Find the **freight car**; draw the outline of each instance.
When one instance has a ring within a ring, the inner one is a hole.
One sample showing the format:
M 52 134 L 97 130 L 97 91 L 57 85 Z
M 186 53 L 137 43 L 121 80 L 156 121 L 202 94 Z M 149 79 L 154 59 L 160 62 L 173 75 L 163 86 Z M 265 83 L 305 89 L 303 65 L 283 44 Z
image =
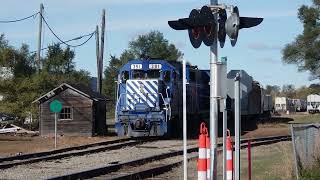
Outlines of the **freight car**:
M 163 60 L 131 60 L 119 70 L 117 85 L 117 100 L 115 114 L 115 126 L 118 136 L 132 136 L 136 137 L 143 136 L 162 136 L 179 137 L 182 132 L 182 64 L 179 62 L 171 62 Z M 209 116 L 210 75 L 208 70 L 200 70 L 195 66 L 187 65 L 186 69 L 187 87 L 187 103 L 188 135 L 196 135 L 201 120 L 208 122 Z M 271 110 L 269 105 L 264 105 L 266 99 L 262 89 L 258 82 L 253 81 L 252 77 L 242 70 L 234 70 L 229 72 L 225 79 L 224 79 L 228 95 L 227 102 L 228 109 L 233 109 L 234 79 L 236 73 L 240 73 L 242 78 L 241 83 L 241 104 L 242 116 L 255 116 Z

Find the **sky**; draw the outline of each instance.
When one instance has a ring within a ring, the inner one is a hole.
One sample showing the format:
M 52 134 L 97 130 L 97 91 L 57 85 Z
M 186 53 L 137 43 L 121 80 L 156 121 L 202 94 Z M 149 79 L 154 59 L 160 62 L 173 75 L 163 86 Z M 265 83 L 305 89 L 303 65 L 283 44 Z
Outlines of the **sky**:
M 199 49 L 194 49 L 189 42 L 187 31 L 175 31 L 168 26 L 167 21 L 189 16 L 190 11 L 194 8 L 200 8 L 204 5 L 209 4 L 209 0 L 44 0 L 1 0 L 0 13 L 0 20 L 10 20 L 25 17 L 39 11 L 40 2 L 44 4 L 44 15 L 49 24 L 58 36 L 64 40 L 68 40 L 94 31 L 96 26 L 101 23 L 101 14 L 103 7 L 106 11 L 106 35 L 104 57 L 104 66 L 108 63 L 110 55 L 119 56 L 128 46 L 128 42 L 134 40 L 138 35 L 145 34 L 153 30 L 157 30 L 163 33 L 165 38 L 182 52 L 186 60 L 202 69 L 209 69 L 210 54 L 209 47 L 202 45 Z M 218 50 L 218 57 L 228 57 L 228 69 L 243 69 L 264 86 L 268 84 L 281 86 L 285 84 L 292 84 L 297 87 L 319 82 L 317 81 L 309 81 L 309 72 L 298 72 L 297 66 L 282 63 L 281 51 L 285 45 L 293 41 L 296 36 L 302 32 L 303 28 L 297 17 L 297 9 L 303 4 L 310 5 L 312 0 L 301 0 L 297 1 L 287 0 L 278 1 L 274 0 L 267 1 L 261 0 L 222 0 L 218 2 L 239 7 L 240 16 L 264 17 L 264 21 L 258 26 L 253 28 L 240 30 L 238 41 L 235 47 L 231 46 L 229 38 L 227 38 L 225 47 Z M 21 22 L 6 24 L 0 24 L 0 33 L 4 33 L 10 44 L 18 48 L 23 43 L 29 44 L 31 52 L 37 49 L 38 17 Z M 96 76 L 96 56 L 95 41 L 93 37 L 88 43 L 83 46 L 73 49 L 76 53 L 75 61 L 77 69 L 84 69 L 90 72 L 92 76 Z M 43 40 L 43 47 L 58 41 L 45 26 Z M 81 43 L 84 40 L 69 42 L 74 45 Z M 40 54 L 45 57 L 45 51 Z

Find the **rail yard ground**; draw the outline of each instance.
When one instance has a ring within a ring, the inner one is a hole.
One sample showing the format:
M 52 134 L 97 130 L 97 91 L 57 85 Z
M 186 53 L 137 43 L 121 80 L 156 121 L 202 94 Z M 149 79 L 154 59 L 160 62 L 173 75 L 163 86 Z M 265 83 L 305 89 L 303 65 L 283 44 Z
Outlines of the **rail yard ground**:
M 281 179 L 286 180 L 292 178 L 292 169 L 293 163 L 292 161 L 291 142 L 280 142 L 275 144 L 253 147 L 251 152 L 252 154 L 252 179 L 259 180 Z M 151 179 L 183 179 L 183 168 L 184 167 L 180 166 L 175 168 L 171 171 L 167 173 L 157 176 Z M 247 149 L 241 149 L 241 179 L 248 179 L 247 174 Z M 191 179 L 197 179 L 197 160 L 191 160 L 188 164 L 188 177 Z M 218 175 L 219 179 L 222 179 L 222 164 L 218 163 Z M 218 162 L 223 162 L 222 161 L 222 156 L 221 152 L 218 156 Z
M 269 136 L 286 135 L 290 134 L 290 129 L 288 125 L 290 123 L 307 123 L 320 122 L 320 114 L 314 114 L 310 115 L 305 113 L 296 113 L 288 115 L 284 114 L 280 116 L 273 116 L 270 124 L 269 117 L 262 123 L 258 124 L 258 128 L 255 130 L 246 132 L 243 136 L 244 138 L 248 138 L 265 136 Z M 0 135 L 0 157 L 3 157 L 17 154 L 18 153 L 28 153 L 44 151 L 53 150 L 54 146 L 54 140 L 51 136 L 50 138 L 36 136 L 12 135 Z M 98 137 L 69 137 L 65 136 L 63 137 L 59 137 L 58 144 L 58 148 L 62 148 L 76 146 L 109 140 L 116 139 L 118 138 L 114 136 Z M 285 121 L 282 120 L 285 119 Z
M 19 172 L 36 172 L 29 174 L 28 179 L 40 179 L 68 173 L 102 166 L 107 163 L 111 163 L 116 161 L 114 156 L 117 155 L 125 161 L 136 159 L 140 157 L 142 149 L 145 154 L 142 156 L 160 153 L 182 148 L 182 140 L 165 140 L 165 141 L 150 143 L 140 146 L 125 147 L 121 149 L 109 151 L 104 151 L 87 155 L 72 157 L 49 161 L 43 161 L 26 165 L 20 165 L 7 169 L 1 170 L 2 177 L 20 179 L 21 177 Z M 291 142 L 286 141 L 273 144 L 253 147 L 252 152 L 252 169 L 253 179 L 292 179 L 292 167 L 293 165 L 291 147 Z M 284 115 L 267 118 L 257 125 L 258 128 L 252 131 L 245 132 L 242 138 L 250 138 L 285 135 L 290 135 L 290 123 L 301 123 L 320 122 L 320 114 L 309 115 L 304 113 L 295 113 L 297 114 Z M 24 154 L 28 153 L 53 150 L 53 145 L 54 139 L 36 136 L 18 135 L 0 135 L 0 157 L 12 156 L 18 153 Z M 65 137 L 59 137 L 59 144 L 58 148 L 62 148 L 76 146 L 117 139 L 115 136 L 101 137 Z M 152 179 L 182 179 L 182 165 L 173 169 L 169 172 L 155 177 Z M 247 178 L 246 170 L 247 166 L 246 160 L 247 156 L 246 149 L 242 149 L 242 161 L 241 159 L 242 179 Z M 193 179 L 197 177 L 197 165 L 196 160 L 189 161 L 189 177 Z M 136 147 L 138 154 L 132 154 L 127 157 L 129 148 L 131 153 Z M 198 140 L 195 139 L 187 141 L 195 147 Z M 57 170 L 63 163 L 68 166 L 68 170 L 63 169 Z M 221 154 L 218 154 L 218 160 L 221 163 Z M 220 163 L 218 168 L 223 168 Z M 49 169 L 55 169 L 53 172 Z
M 54 137 L 42 137 L 36 136 L 32 137 L 20 135 L 0 135 L 0 157 L 15 155 L 18 153 L 26 154 L 27 153 L 46 151 L 53 150 L 54 148 Z M 289 130 L 288 126 L 284 124 L 271 123 L 266 123 L 264 124 L 258 125 L 258 129 L 246 133 L 243 137 L 248 138 L 266 136 L 286 135 L 289 134 Z M 58 142 L 58 149 L 63 148 L 76 146 L 98 142 L 116 139 L 118 138 L 114 136 L 108 137 L 69 137 L 65 136 L 63 137 L 59 137 Z

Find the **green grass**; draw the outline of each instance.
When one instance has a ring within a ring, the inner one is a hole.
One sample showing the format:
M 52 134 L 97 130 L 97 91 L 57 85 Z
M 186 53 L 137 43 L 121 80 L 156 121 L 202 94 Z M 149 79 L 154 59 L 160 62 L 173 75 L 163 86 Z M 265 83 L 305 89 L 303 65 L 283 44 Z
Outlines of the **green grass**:
M 274 180 L 291 179 L 292 177 L 291 170 L 292 172 L 292 163 L 291 154 L 290 143 L 279 143 L 273 145 L 265 146 L 264 148 L 260 147 L 258 151 L 255 147 L 252 152 L 252 179 L 265 180 Z M 241 157 L 241 179 L 248 179 L 247 162 L 247 154 L 242 152 Z
M 306 115 L 295 115 L 291 117 L 294 121 L 290 121 L 290 123 L 320 123 L 320 114 L 310 114 Z
M 308 169 L 302 170 L 301 175 L 301 179 L 304 180 L 319 180 L 320 178 L 320 159 L 317 159 L 315 165 L 312 167 Z

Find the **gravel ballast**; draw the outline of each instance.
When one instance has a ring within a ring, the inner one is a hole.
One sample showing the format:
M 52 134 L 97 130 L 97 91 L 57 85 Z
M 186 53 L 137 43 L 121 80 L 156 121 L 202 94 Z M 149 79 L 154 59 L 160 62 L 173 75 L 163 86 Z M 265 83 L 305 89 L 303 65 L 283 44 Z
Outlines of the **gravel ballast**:
M 95 168 L 104 166 L 115 163 L 128 161 L 145 157 L 154 155 L 173 151 L 182 149 L 182 140 L 163 140 L 161 141 L 157 141 L 146 143 L 132 147 L 126 147 L 119 150 L 114 150 L 91 154 L 80 156 L 69 157 L 67 158 L 49 161 L 45 161 L 41 162 L 23 165 L 19 165 L 8 169 L 0 170 L 0 179 L 43 179 L 56 176 L 73 173 L 81 171 Z M 189 141 L 191 144 L 196 145 L 197 141 Z

